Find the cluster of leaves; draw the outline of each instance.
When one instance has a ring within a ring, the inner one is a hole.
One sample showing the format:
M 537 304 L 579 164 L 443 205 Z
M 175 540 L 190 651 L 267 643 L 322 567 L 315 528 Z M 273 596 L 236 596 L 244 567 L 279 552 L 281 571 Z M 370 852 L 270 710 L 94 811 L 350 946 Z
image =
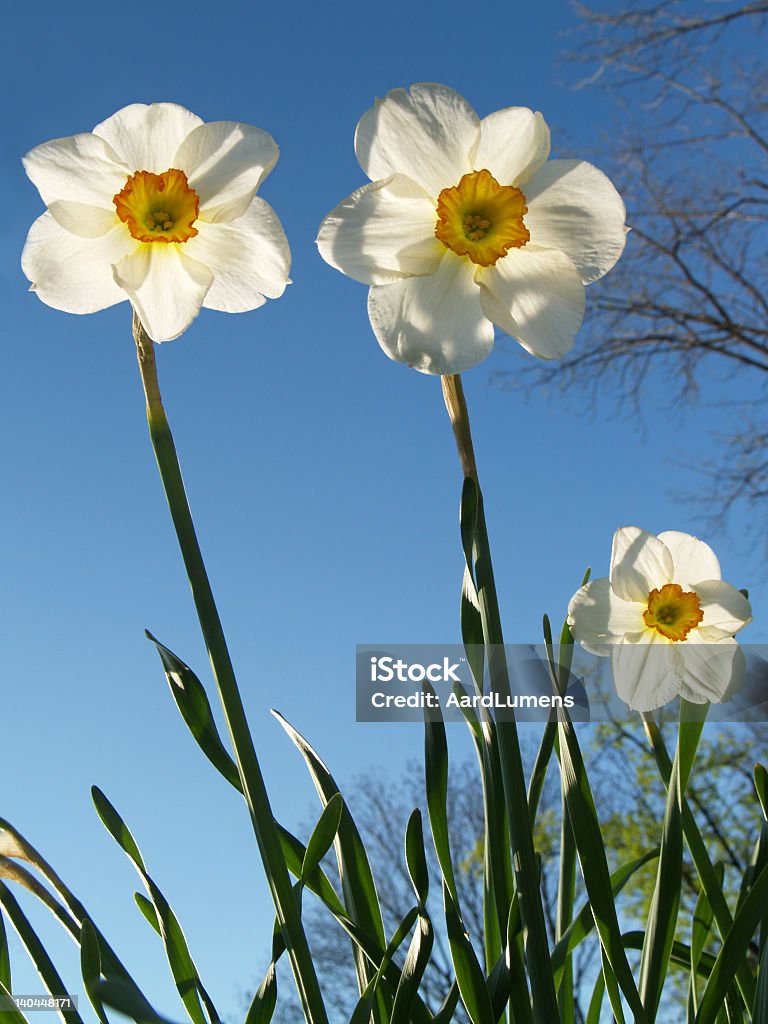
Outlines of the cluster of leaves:
M 626 804 L 619 798 L 603 832 L 575 729 L 564 711 L 548 722 L 538 743 L 527 791 L 515 724 L 465 712 L 479 762 L 480 793 L 469 784 L 450 801 L 447 731 L 439 718 L 425 723 L 425 797 L 433 854 L 427 855 L 421 811 L 413 809 L 405 827 L 405 860 L 395 887 L 389 861 L 383 885 L 376 886 L 369 849 L 331 773 L 303 736 L 279 719 L 305 761 L 323 807 L 305 845 L 274 821 L 284 862 L 294 878 L 291 900 L 300 915 L 307 890 L 346 937 L 356 984 L 350 1005 L 337 1008 L 351 1024 L 443 1024 L 464 1019 L 476 1024 L 598 1023 L 606 997 L 615 1020 L 625 1022 L 625 1007 L 639 1024 L 661 1021 L 670 972 L 679 969 L 687 1022 L 696 1024 L 762 1021 L 768 1007 L 768 773 L 758 766 L 750 796 L 754 813 L 743 815 L 744 841 L 739 843 L 724 814 L 728 785 L 686 793 L 705 722 L 699 710 L 684 704 L 674 760 L 658 727 L 647 717 L 644 728 L 656 770 L 645 812 L 647 835 L 633 823 L 634 839 L 626 844 Z M 0 876 L 24 887 L 45 903 L 80 946 L 84 988 L 101 1024 L 111 1005 L 141 1024 L 164 1024 L 84 907 L 41 856 L 6 822 L 0 822 Z M 461 625 L 475 681 L 484 680 L 486 657 L 497 684 L 506 672 L 479 488 L 468 478 L 462 499 L 462 529 L 466 558 Z M 94 789 L 96 808 L 108 830 L 135 866 L 147 894 L 136 894 L 137 906 L 162 943 L 190 1024 L 220 1024 L 220 1017 L 194 963 L 178 920 L 150 873 L 125 822 L 103 794 Z M 167 680 L 184 720 L 205 755 L 229 784 L 244 793 L 241 775 L 218 733 L 205 688 L 189 667 L 158 642 Z M 68 991 L 7 883 L 0 881 L 0 907 L 21 938 L 51 995 Z M 285 923 L 275 920 L 270 964 L 245 1016 L 245 1024 L 266 1024 L 275 1019 L 278 993 L 277 965 L 287 948 Z M 559 664 L 545 620 L 552 683 L 562 691 L 568 680 L 571 636 L 563 629 Z M 12 991 L 8 947 L 0 931 L 0 997 Z M 554 756 L 560 764 L 559 814 L 544 784 Z M 715 845 L 706 843 L 693 810 L 708 808 L 715 827 Z M 393 843 L 384 805 L 378 817 L 379 842 Z M 333 846 L 339 882 L 332 883 L 326 857 Z M 624 891 L 644 894 L 629 901 L 620 921 L 619 896 Z M 475 827 L 457 835 L 451 824 L 458 816 L 464 827 L 470 816 Z M 82 1024 L 77 1009 L 60 1013 L 67 1024 Z M 737 872 L 726 884 L 722 855 Z M 591 942 L 593 962 L 575 959 Z M 622 739 L 640 750 L 640 740 L 627 733 Z M 645 886 L 638 887 L 645 867 L 653 868 Z M 14 1024 L 24 1024 L 21 1011 L 10 1011 Z M 483 815 L 468 812 L 470 796 Z M 306 1020 L 319 1021 L 304 1002 Z M 703 759 L 722 755 L 703 747 Z

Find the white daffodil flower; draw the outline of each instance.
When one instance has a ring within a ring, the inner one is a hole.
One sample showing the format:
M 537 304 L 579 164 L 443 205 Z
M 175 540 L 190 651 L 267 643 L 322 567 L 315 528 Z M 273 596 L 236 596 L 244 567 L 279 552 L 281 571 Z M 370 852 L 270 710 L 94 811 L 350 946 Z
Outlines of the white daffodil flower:
M 461 95 L 439 84 L 416 84 L 408 91 L 396 88 L 363 115 L 356 129 L 356 158 L 373 183 L 358 189 L 324 219 L 316 242 L 325 261 L 370 288 L 368 310 L 373 331 L 387 355 L 426 373 L 456 374 L 474 365 L 490 354 L 495 325 L 536 356 L 551 360 L 568 352 L 584 317 L 585 285 L 603 276 L 621 256 L 626 236 L 624 204 L 608 178 L 593 166 L 580 160 L 548 160 L 550 132 L 541 114 L 520 106 L 500 110 L 481 120 Z
M 614 537 L 609 577 L 590 581 L 576 593 L 569 604 L 568 623 L 575 639 L 595 655 L 610 656 L 617 693 L 631 708 L 644 712 L 663 706 L 678 695 L 694 703 L 719 703 L 733 695 L 743 683 L 745 661 L 734 635 L 751 621 L 750 603 L 737 589 L 722 581 L 719 562 L 709 545 L 687 534 L 670 530 L 655 536 L 634 526 L 618 529 Z
M 158 342 L 173 339 L 188 327 L 202 307 L 230 312 L 248 311 L 282 294 L 288 281 L 291 254 L 281 225 L 270 205 L 254 194 L 278 159 L 278 148 L 267 131 L 237 122 L 206 122 L 176 103 L 129 105 L 96 126 L 93 131 L 51 141 L 34 148 L 22 162 L 48 209 L 32 226 L 22 256 L 22 267 L 38 297 L 52 307 L 72 313 L 91 313 L 129 298 L 150 338 Z

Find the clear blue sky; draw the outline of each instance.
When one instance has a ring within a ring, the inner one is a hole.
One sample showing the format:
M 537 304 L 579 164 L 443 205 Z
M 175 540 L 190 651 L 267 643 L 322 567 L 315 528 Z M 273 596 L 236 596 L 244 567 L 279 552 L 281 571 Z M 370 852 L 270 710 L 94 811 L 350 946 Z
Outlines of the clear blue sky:
M 387 5 L 230 3 L 108 7 L 90 2 L 13 4 L 4 17 L 7 41 L 0 76 L 5 103 L 1 168 L 0 283 L 3 298 L 1 615 L 3 644 L 1 811 L 37 844 L 76 890 L 161 1010 L 181 1020 L 159 945 L 131 901 L 136 877 L 92 811 L 88 787 L 98 782 L 133 828 L 151 870 L 181 918 L 205 982 L 230 1020 L 265 967 L 273 917 L 244 806 L 201 756 L 175 711 L 145 626 L 208 679 L 206 658 L 147 435 L 127 303 L 86 318 L 57 313 L 27 293 L 18 258 L 29 226 L 43 206 L 19 164 L 21 155 L 41 141 L 86 130 L 130 101 L 176 100 L 207 120 L 238 119 L 268 129 L 281 147 L 281 159 L 261 191 L 281 217 L 293 249 L 293 284 L 282 299 L 248 315 L 230 316 L 204 311 L 186 335 L 159 350 L 159 374 L 196 522 L 277 815 L 290 827 L 306 817 L 314 795 L 297 754 L 268 712 L 275 705 L 311 740 L 341 780 L 386 763 L 394 774 L 422 748 L 420 728 L 354 724 L 353 674 L 355 643 L 458 641 L 458 596 L 462 566 L 457 524 L 460 477 L 438 381 L 386 360 L 368 328 L 364 288 L 326 267 L 312 244 L 321 217 L 365 180 L 352 153 L 354 125 L 376 96 L 415 81 L 443 81 L 465 94 L 481 115 L 511 104 L 541 109 L 553 129 L 553 154 L 576 153 L 592 161 L 613 113 L 607 97 L 568 89 L 568 71 L 557 64 L 573 19 L 566 2 L 421 5 L 397 0 Z M 671 495 L 696 481 L 668 459 L 694 463 L 706 455 L 712 412 L 705 404 L 670 432 L 663 381 L 647 437 L 630 416 L 613 417 L 611 396 L 589 416 L 538 396 L 528 403 L 491 385 L 490 374 L 529 359 L 509 341 L 465 377 L 509 640 L 538 641 L 542 611 L 560 620 L 587 564 L 606 574 L 612 533 L 620 525 L 701 532 L 696 507 L 677 504 Z M 738 514 L 725 535 L 709 536 L 730 583 L 752 587 L 756 621 L 744 639 L 765 643 L 766 589 L 752 570 Z M 71 951 L 59 951 L 76 992 L 78 974 Z M 46 914 L 34 913 L 57 950 Z M 467 750 L 456 728 L 456 757 Z

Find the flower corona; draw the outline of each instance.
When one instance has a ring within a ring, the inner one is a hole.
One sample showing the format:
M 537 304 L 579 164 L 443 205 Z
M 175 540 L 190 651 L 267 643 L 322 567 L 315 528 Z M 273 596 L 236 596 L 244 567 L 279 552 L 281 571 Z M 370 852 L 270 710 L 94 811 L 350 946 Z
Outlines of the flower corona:
M 199 233 L 194 225 L 199 215 L 199 196 L 189 185 L 186 174 L 180 170 L 172 168 L 159 175 L 146 171 L 139 171 L 129 176 L 122 190 L 112 198 L 120 220 L 127 224 L 132 237 L 142 242 L 184 243 Z
M 530 240 L 530 233 L 524 223 L 523 216 L 527 211 L 524 194 L 515 186 L 501 186 L 487 169 L 464 174 L 457 186 L 442 190 L 438 198 L 436 236 L 445 246 L 459 256 L 466 256 L 475 264 L 486 267 L 492 266 L 513 247 L 520 248 Z

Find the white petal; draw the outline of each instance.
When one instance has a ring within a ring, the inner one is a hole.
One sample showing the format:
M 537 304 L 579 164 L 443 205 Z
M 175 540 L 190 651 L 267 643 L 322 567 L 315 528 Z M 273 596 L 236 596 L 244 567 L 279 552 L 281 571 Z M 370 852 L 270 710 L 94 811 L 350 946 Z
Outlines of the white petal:
M 718 703 L 728 700 L 743 686 L 746 670 L 745 658 L 737 641 L 728 637 L 715 643 L 703 643 L 693 635 L 675 646 L 682 659 L 683 679 L 682 696 L 695 703 L 713 702 Z
M 51 214 L 46 212 L 34 222 L 29 232 L 22 256 L 22 267 L 38 297 L 49 306 L 71 313 L 91 313 L 125 300 L 127 296 L 114 281 L 111 267 L 138 245 L 121 222 L 108 233 L 98 238 L 85 239 L 72 234 L 61 227 Z
M 114 213 L 113 197 L 122 189 L 130 172 L 128 166 L 122 162 L 104 140 L 89 132 L 47 142 L 30 151 L 23 159 L 24 168 L 47 205 L 59 200 L 66 200 L 110 209 Z
M 71 233 L 83 238 L 94 238 L 102 236 L 115 227 L 120 223 L 114 205 L 111 210 L 103 207 L 94 206 L 66 200 L 56 200 L 49 205 L 49 211 L 60 225 Z
M 94 127 L 94 134 L 107 141 L 121 160 L 127 164 L 131 173 L 142 170 L 160 174 L 174 166 L 173 161 L 179 148 L 186 137 L 195 128 L 203 123 L 201 119 L 180 105 L 166 102 L 148 105 L 137 103 L 125 107 Z
M 704 580 L 721 580 L 721 572 L 719 562 L 714 552 L 707 544 L 695 537 L 678 531 L 666 531 L 658 535 L 658 539 L 666 545 L 672 555 L 674 566 L 672 579 L 684 589 L 690 589 L 698 582 Z
M 173 166 L 183 170 L 200 199 L 200 211 L 206 220 L 231 220 L 245 211 L 255 191 L 277 162 L 279 150 L 270 134 L 256 127 L 236 122 L 213 122 L 199 125 L 184 140 L 174 158 Z
M 475 163 L 477 169 L 488 169 L 501 185 L 518 185 L 526 182 L 531 176 L 547 159 L 550 149 L 550 132 L 542 115 L 524 107 L 511 107 L 494 112 L 481 121 L 481 135 Z
M 400 280 L 405 276 L 435 274 L 446 248 L 435 236 L 436 216 L 435 201 L 410 179 L 402 175 L 394 175 L 360 188 L 333 210 L 321 224 L 317 242 L 320 253 L 328 263 L 354 279 L 367 284 L 385 284 Z
M 679 657 L 673 649 L 673 644 L 654 631 L 647 631 L 634 642 L 627 642 L 616 645 L 612 651 L 612 670 L 618 695 L 634 710 L 648 712 L 667 704 L 679 693 L 682 685 L 676 670 Z
M 422 83 L 413 85 L 410 90 L 398 89 L 392 91 L 365 113 L 358 124 L 355 139 L 355 152 L 362 168 L 371 180 L 378 180 L 399 172 L 411 177 L 436 199 L 442 189 L 456 185 L 463 174 L 472 170 L 480 132 L 478 116 L 466 100 L 453 90 L 438 84 Z
M 213 272 L 213 281 L 203 303 L 204 307 L 229 312 L 242 312 L 254 309 L 263 304 L 266 297 L 275 298 L 281 296 L 287 284 L 290 265 L 290 252 L 287 240 L 277 216 L 267 202 L 255 196 L 245 214 L 233 222 L 208 224 L 202 221 L 197 222 L 199 234 L 185 243 L 184 254 L 207 266 Z
M 594 166 L 579 160 L 552 160 L 536 172 L 523 190 L 528 208 L 523 220 L 530 231 L 532 243 L 556 248 L 567 254 L 579 271 L 585 284 L 596 280 L 610 270 L 622 254 L 626 241 L 625 208 L 620 196 L 608 178 Z
M 128 294 L 148 335 L 156 342 L 170 340 L 183 332 L 197 315 L 213 278 L 213 273 L 207 267 L 182 253 L 178 244 L 145 243 L 135 252 L 124 258 L 114 270 L 115 280 Z
M 423 372 L 435 374 L 456 374 L 483 360 L 493 348 L 493 326 L 484 316 L 480 307 L 479 290 L 474 282 L 474 264 L 446 251 L 436 274 L 426 277 L 413 277 L 397 283 L 372 287 L 369 292 L 368 311 L 372 327 L 379 343 L 389 357 L 407 364 Z
M 560 252 L 527 244 L 521 248 L 511 250 L 492 267 L 483 269 L 476 275 L 481 288 L 481 301 L 484 314 L 506 333 L 512 336 L 530 353 L 544 359 L 558 358 L 569 351 L 583 318 L 585 302 L 584 287 L 578 273 L 569 259 Z
M 625 600 L 643 603 L 646 607 L 650 590 L 659 589 L 672 580 L 673 562 L 670 551 L 658 538 L 637 527 L 626 527 L 616 530 L 613 541 L 610 571 L 611 586 L 617 595 Z
M 713 640 L 731 636 L 749 623 L 752 618 L 750 602 L 736 589 L 722 580 L 699 581 L 695 588 L 704 617 L 697 631 L 704 640 Z
M 646 629 L 642 618 L 645 605 L 622 600 L 612 592 L 608 578 L 602 578 L 587 583 L 572 597 L 568 610 L 568 623 L 575 639 L 584 644 L 592 651 L 599 646 L 619 641 L 628 633 L 636 633 Z

